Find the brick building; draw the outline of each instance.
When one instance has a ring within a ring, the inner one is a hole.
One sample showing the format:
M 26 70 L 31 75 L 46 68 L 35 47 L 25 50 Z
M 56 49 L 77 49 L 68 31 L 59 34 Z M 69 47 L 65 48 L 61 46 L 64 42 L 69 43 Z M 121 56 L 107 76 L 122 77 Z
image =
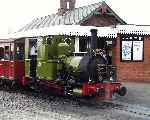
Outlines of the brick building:
M 113 64 L 116 64 L 117 66 L 117 76 L 118 80 L 123 81 L 133 81 L 146 82 L 150 82 L 150 46 L 149 48 L 150 40 L 150 26 L 138 26 L 133 25 L 129 26 L 122 26 L 122 28 L 119 28 L 118 31 L 116 40 L 115 45 L 113 48 Z M 127 50 L 129 54 L 125 57 L 122 55 L 126 53 L 123 51 L 125 44 L 130 46 L 128 50 Z

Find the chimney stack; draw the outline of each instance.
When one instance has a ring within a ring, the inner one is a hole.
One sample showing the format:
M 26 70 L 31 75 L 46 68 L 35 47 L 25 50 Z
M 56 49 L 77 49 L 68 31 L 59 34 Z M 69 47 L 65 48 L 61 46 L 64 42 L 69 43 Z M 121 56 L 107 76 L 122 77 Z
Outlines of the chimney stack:
M 60 8 L 58 10 L 58 14 L 61 15 L 62 15 L 69 10 L 71 10 L 75 9 L 75 6 L 76 0 L 60 0 Z

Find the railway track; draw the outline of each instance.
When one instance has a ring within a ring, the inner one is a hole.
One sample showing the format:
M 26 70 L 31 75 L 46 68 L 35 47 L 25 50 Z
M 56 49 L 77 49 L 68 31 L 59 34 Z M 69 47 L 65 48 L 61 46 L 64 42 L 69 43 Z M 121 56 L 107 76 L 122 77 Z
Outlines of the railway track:
M 139 105 L 126 103 L 118 101 L 111 101 L 95 102 L 91 101 L 93 102 L 89 101 L 91 102 L 84 100 L 78 100 L 76 101 L 79 102 L 74 104 L 81 107 L 83 106 L 94 107 L 96 109 L 110 109 L 114 111 L 114 110 L 120 113 L 124 113 L 128 114 L 132 116 L 133 115 L 137 117 L 145 118 L 147 120 L 147 119 L 150 120 L 150 109 L 149 107 L 141 106 Z
M 142 117 L 149 118 L 150 120 L 150 108 L 148 107 L 146 107 L 138 105 L 131 104 L 120 102 L 112 102 L 108 104 L 113 104 L 113 109 L 121 111 L 128 113 L 130 113 L 134 115 L 136 115 L 140 117 Z
M 141 106 L 139 105 L 124 103 L 125 102 L 111 101 L 112 102 L 109 101 L 105 102 L 97 103 L 97 107 L 96 104 L 93 106 L 96 106 L 96 108 L 101 109 L 110 109 L 114 111 L 118 111 L 116 112 L 127 114 L 132 116 L 133 114 L 133 116 L 143 118 L 147 120 L 150 120 L 150 108 L 148 107 Z

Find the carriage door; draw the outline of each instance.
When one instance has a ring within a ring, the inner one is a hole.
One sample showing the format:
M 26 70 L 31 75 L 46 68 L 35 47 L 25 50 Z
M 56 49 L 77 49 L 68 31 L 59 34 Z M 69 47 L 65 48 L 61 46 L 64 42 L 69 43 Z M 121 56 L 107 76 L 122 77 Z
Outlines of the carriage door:
M 36 47 L 37 43 L 37 38 L 26 38 L 25 41 L 25 75 L 26 77 L 30 77 L 30 72 L 32 75 L 32 71 L 30 70 L 31 66 L 30 68 L 31 57 L 30 54 L 32 50 L 31 50 L 34 44 Z M 35 71 L 34 70 L 34 72 L 35 72 Z
M 0 78 L 4 78 L 4 45 L 2 44 L 0 44 Z
M 4 62 L 3 60 L 4 68 L 3 66 L 4 74 L 4 78 L 11 80 L 14 80 L 14 68 L 13 53 L 13 45 L 15 45 L 11 42 L 9 43 L 4 43 Z
M 14 50 L 14 54 L 15 68 L 15 77 L 17 80 L 21 80 L 22 78 L 25 74 L 25 64 L 24 60 L 25 54 L 25 39 L 19 39 L 15 41 Z

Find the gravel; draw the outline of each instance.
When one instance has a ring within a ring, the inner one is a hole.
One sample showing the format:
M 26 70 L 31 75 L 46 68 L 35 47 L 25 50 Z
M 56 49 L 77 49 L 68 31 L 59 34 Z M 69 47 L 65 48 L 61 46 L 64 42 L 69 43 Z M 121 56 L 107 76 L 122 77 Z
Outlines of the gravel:
M 102 107 L 98 107 L 87 105 L 82 105 L 75 101 L 61 97 L 50 96 L 46 95 L 33 93 L 29 92 L 23 92 L 17 91 L 13 92 L 1 90 L 0 93 L 0 120 L 150 120 L 150 118 L 145 118 L 145 117 L 124 111 L 117 110 L 110 107 L 106 108 Z M 150 84 L 127 83 L 126 83 L 125 84 L 128 89 L 128 94 L 124 97 L 117 97 L 116 101 L 132 104 L 150 107 L 149 104 L 148 100 L 150 100 Z

